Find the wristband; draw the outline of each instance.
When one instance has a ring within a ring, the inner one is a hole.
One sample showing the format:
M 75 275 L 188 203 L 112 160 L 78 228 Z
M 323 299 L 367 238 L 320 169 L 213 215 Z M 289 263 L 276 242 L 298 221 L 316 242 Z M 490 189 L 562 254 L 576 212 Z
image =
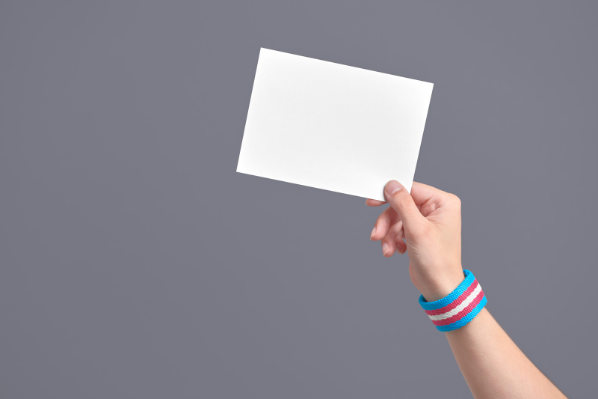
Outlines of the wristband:
M 439 331 L 445 332 L 461 328 L 471 321 L 483 308 L 486 304 L 487 300 L 481 287 L 474 275 L 468 270 L 463 270 L 465 278 L 455 290 L 445 297 L 432 302 L 427 302 L 422 294 L 419 299 L 420 304 Z

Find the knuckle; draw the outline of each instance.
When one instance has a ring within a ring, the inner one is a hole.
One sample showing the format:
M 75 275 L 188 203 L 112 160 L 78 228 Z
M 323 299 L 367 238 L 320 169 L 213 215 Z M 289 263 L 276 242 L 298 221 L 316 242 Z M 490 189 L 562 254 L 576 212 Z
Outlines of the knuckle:
M 454 206 L 458 208 L 462 207 L 461 206 L 461 200 L 458 196 L 454 194 L 450 194 L 449 197 L 449 202 Z

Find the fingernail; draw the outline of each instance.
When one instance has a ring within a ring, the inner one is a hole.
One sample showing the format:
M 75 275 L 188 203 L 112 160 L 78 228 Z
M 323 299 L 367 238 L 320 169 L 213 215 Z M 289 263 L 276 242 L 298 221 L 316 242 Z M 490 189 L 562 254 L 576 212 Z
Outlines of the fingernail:
M 382 247 L 383 253 L 384 257 L 385 256 L 389 248 L 388 244 L 384 243 Z
M 376 231 L 376 228 L 375 225 L 372 231 L 370 236 L 370 240 L 372 240 L 372 238 Z
M 385 190 L 388 195 L 392 195 L 402 189 L 402 187 L 400 183 L 394 180 L 392 180 L 387 183 Z

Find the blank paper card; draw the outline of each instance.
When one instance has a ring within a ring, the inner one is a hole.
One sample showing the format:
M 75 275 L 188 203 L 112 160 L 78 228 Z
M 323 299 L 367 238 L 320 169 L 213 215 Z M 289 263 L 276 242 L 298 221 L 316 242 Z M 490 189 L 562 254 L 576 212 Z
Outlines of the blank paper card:
M 261 48 L 237 168 L 237 172 L 368 198 L 383 200 L 383 187 L 390 180 L 398 180 L 410 191 L 412 184 L 433 87 L 430 83 L 290 54 Z

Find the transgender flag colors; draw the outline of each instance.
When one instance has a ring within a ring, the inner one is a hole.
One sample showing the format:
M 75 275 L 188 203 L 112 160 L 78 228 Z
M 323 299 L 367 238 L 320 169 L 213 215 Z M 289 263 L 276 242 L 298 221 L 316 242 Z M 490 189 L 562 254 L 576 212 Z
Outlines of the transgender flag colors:
M 465 279 L 455 290 L 445 297 L 436 301 L 431 302 L 427 302 L 421 294 L 419 301 L 420 304 L 439 331 L 445 332 L 457 329 L 469 323 L 482 309 L 486 305 L 487 301 L 481 286 L 473 274 L 468 270 L 464 270 Z

